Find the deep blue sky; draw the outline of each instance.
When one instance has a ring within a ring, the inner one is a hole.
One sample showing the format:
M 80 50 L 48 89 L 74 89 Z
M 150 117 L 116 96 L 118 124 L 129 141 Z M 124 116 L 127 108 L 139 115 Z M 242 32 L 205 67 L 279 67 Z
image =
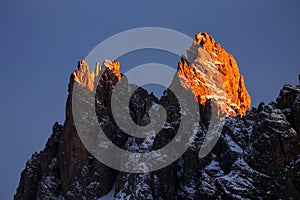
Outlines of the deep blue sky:
M 116 33 L 132 28 L 148 26 L 156 26 L 170 28 L 184 33 L 192 37 L 198 32 L 203 31 L 210 33 L 226 50 L 234 55 L 239 65 L 241 73 L 245 76 L 245 81 L 255 106 L 261 101 L 268 102 L 275 99 L 284 83 L 296 84 L 298 82 L 300 51 L 300 28 L 299 24 L 300 16 L 300 4 L 298 0 L 282 1 L 273 0 L 265 1 L 211 1 L 207 2 L 186 0 L 178 2 L 169 0 L 159 1 L 108 1 L 84 0 L 80 1 L 36 0 L 17 1 L 13 0 L 2 0 L 0 4 L 0 82 L 0 102 L 0 121 L 1 129 L 0 156 L 1 160 L 0 171 L 0 199 L 11 199 L 18 184 L 20 173 L 33 152 L 41 150 L 50 134 L 52 125 L 56 121 L 63 123 L 68 82 L 70 73 L 76 68 L 77 61 L 84 58 L 99 42 Z M 130 58 L 142 58 L 138 56 Z

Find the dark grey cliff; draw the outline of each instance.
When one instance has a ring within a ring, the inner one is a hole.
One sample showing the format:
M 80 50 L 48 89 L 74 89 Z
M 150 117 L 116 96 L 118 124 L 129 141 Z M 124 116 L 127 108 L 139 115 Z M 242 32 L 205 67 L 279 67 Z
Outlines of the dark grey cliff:
M 208 156 L 203 159 L 199 159 L 198 154 L 202 139 L 205 135 L 209 121 L 210 107 L 208 102 L 204 107 L 200 105 L 201 115 L 200 127 L 189 149 L 176 161 L 163 169 L 149 173 L 139 174 L 132 174 L 120 172 L 105 166 L 90 155 L 83 145 L 76 131 L 72 116 L 72 88 L 76 83 L 72 74 L 69 86 L 69 94 L 66 106 L 66 119 L 63 126 L 55 123 L 50 137 L 44 150 L 38 153 L 34 153 L 22 173 L 18 189 L 14 199 L 18 200 L 45 199 L 99 199 L 103 196 L 108 199 L 112 197 L 116 199 L 254 199 L 300 199 L 300 86 L 284 85 L 276 101 L 266 105 L 262 103 L 256 108 L 250 109 L 245 116 L 228 117 L 220 138 L 217 144 Z M 155 138 L 136 139 L 123 133 L 118 128 L 111 117 L 109 104 L 112 87 L 118 80 L 112 70 L 106 69 L 102 75 L 97 87 L 96 104 L 96 111 L 100 123 L 105 117 L 106 123 L 102 127 L 109 138 L 116 144 L 124 149 L 130 150 L 134 147 L 136 151 L 148 151 L 162 147 L 173 138 L 178 128 L 178 121 L 180 114 L 176 98 L 170 91 L 166 91 L 160 100 L 140 87 L 135 93 L 130 103 L 132 119 L 139 124 L 145 124 L 149 118 L 147 112 L 153 103 L 162 104 L 168 112 L 168 126 L 164 126 Z

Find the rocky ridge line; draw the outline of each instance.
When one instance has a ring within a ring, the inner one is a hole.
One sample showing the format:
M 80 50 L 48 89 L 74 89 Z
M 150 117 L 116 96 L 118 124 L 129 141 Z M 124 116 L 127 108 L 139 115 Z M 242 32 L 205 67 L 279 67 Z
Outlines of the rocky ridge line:
M 81 142 L 76 130 L 72 116 L 72 88 L 77 84 L 85 87 L 80 96 L 84 105 L 86 96 L 93 88 L 88 86 L 95 82 L 87 75 L 87 66 L 83 61 L 78 63 L 78 69 L 84 71 L 71 75 L 69 86 L 69 93 L 66 108 L 66 119 L 63 126 L 56 123 L 53 127 L 53 132 L 42 152 L 33 154 L 32 158 L 28 161 L 21 175 L 20 183 L 14 198 L 23 200 L 32 199 L 129 199 L 135 200 L 146 199 L 251 199 L 300 199 L 300 134 L 299 129 L 300 103 L 300 86 L 284 85 L 276 101 L 266 105 L 262 103 L 256 108 L 249 109 L 243 118 L 232 116 L 227 118 L 220 139 L 210 154 L 203 159 L 199 159 L 198 154 L 201 143 L 201 139 L 205 136 L 209 122 L 210 102 L 200 105 L 201 119 L 197 132 L 189 149 L 176 161 L 164 169 L 149 173 L 137 174 L 130 174 L 117 171 L 104 165 L 91 156 Z M 119 78 L 113 70 L 107 69 L 103 73 L 96 88 L 96 112 L 100 122 L 107 136 L 121 148 L 132 151 L 149 151 L 165 145 L 173 138 L 178 128 L 178 121 L 180 115 L 175 96 L 168 90 L 162 98 L 158 99 L 141 88 L 134 94 L 130 106 L 133 120 L 139 124 L 143 124 L 149 120 L 148 111 L 153 104 L 161 104 L 166 108 L 168 115 L 168 121 L 155 138 L 136 139 L 121 132 L 111 119 L 109 106 L 112 90 Z M 179 76 L 174 79 L 175 83 L 182 84 L 183 78 Z M 197 54 L 195 61 L 202 55 Z M 182 60 L 187 62 L 188 58 Z

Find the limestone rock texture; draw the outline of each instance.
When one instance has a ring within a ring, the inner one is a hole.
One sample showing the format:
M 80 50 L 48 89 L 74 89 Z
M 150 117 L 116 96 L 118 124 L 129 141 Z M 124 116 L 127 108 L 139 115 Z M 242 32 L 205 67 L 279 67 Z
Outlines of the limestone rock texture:
M 202 199 L 300 199 L 300 86 L 284 85 L 276 101 L 266 104 L 262 103 L 256 108 L 250 108 L 250 97 L 244 85 L 243 77 L 239 73 L 236 62 L 232 56 L 228 53 L 206 33 L 200 33 L 196 35 L 193 45 L 187 50 L 188 55 L 180 60 L 178 66 L 178 72 L 174 77 L 172 84 L 179 86 L 195 95 L 195 101 L 198 102 L 201 117 L 197 128 L 187 151 L 174 162 L 166 167 L 156 171 L 136 174 L 122 172 L 111 168 L 103 164 L 93 157 L 87 150 L 80 139 L 74 122 L 72 110 L 72 95 L 77 95 L 80 100 L 80 104 L 87 106 L 88 96 L 95 90 L 95 111 L 99 122 L 107 137 L 116 145 L 125 150 L 133 152 L 147 152 L 161 148 L 170 142 L 176 134 L 179 127 L 182 113 L 179 107 L 178 100 L 171 90 L 166 89 L 163 96 L 158 98 L 153 94 L 142 88 L 135 90 L 129 103 L 130 115 L 133 121 L 139 125 L 144 125 L 150 122 L 149 109 L 157 104 L 161 105 L 166 109 L 167 117 L 166 123 L 156 135 L 143 138 L 136 138 L 123 132 L 115 122 L 111 110 L 111 97 L 116 83 L 124 78 L 120 72 L 120 64 L 116 61 L 112 62 L 107 60 L 101 64 L 96 64 L 96 68 L 92 73 L 85 61 L 79 61 L 77 69 L 71 74 L 66 105 L 66 118 L 63 124 L 54 123 L 51 135 L 42 151 L 32 155 L 21 174 L 19 185 L 14 196 L 14 200 L 51 199 L 63 199 L 67 200 L 80 199 L 96 199 L 100 200 L 115 199 L 121 200 L 126 199 L 134 200 L 153 199 L 161 200 Z M 216 98 L 219 108 L 228 113 L 220 138 L 210 153 L 205 158 L 199 159 L 198 154 L 210 123 L 211 103 L 212 98 Z M 132 85 L 124 81 L 124 95 L 133 89 Z M 72 93 L 75 86 L 83 89 L 77 94 Z M 122 111 L 118 115 L 123 116 Z
M 195 96 L 200 103 L 204 105 L 207 100 L 217 96 L 216 100 L 220 105 L 222 111 L 228 113 L 228 115 L 245 115 L 247 110 L 251 107 L 251 98 L 245 86 L 243 76 L 239 73 L 239 69 L 236 61 L 233 56 L 229 53 L 207 33 L 201 32 L 195 36 L 192 46 L 187 49 L 187 58 L 182 58 L 178 65 L 178 75 L 181 79 L 182 85 L 192 90 Z

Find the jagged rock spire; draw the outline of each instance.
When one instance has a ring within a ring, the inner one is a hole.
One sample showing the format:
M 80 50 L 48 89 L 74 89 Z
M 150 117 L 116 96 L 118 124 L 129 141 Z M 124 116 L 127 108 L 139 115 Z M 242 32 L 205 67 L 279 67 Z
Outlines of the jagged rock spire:
M 182 58 L 178 65 L 178 76 L 180 77 L 182 85 L 192 90 L 195 96 L 200 103 L 203 104 L 213 96 L 221 97 L 218 101 L 223 104 L 223 109 L 230 115 L 236 115 L 238 114 L 245 115 L 251 104 L 251 98 L 244 84 L 244 78 L 239 72 L 238 66 L 233 56 L 229 53 L 207 33 L 200 32 L 195 36 L 194 41 L 191 47 L 187 49 L 187 58 Z M 217 94 L 222 90 L 224 90 L 226 99 L 222 99 L 222 94 Z M 204 79 L 209 75 L 209 81 Z M 216 90 L 209 91 L 215 87 L 216 87 Z M 218 80 L 218 74 L 220 75 L 220 80 Z M 216 69 L 218 73 L 216 73 Z

